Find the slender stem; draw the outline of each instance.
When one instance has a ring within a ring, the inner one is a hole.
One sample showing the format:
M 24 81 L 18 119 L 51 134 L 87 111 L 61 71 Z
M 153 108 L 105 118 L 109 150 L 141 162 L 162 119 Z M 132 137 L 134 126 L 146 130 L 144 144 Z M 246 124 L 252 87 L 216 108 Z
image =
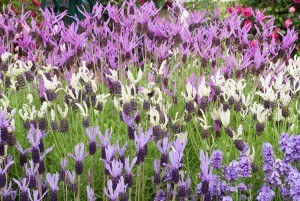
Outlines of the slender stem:
M 77 185 L 78 190 L 77 191 L 77 195 L 76 200 L 79 201 L 80 201 L 80 174 L 78 177 L 78 185 L 77 183 L 78 187 Z
M 40 198 L 42 198 L 42 194 L 43 196 L 42 191 L 41 181 L 41 177 L 38 171 L 37 174 L 37 180 L 38 184 L 37 182 L 38 188 L 38 190 Z
M 141 179 L 142 187 L 142 191 L 140 191 L 144 193 L 145 185 L 144 177 L 145 179 L 144 175 L 145 177 L 144 172 L 144 162 L 140 165 L 142 165 L 142 172 L 141 176 L 142 180 Z M 142 200 L 144 200 L 144 196 L 142 196 Z
M 178 184 L 174 184 L 173 196 L 172 201 L 175 201 L 176 199 L 176 195 Z
M 129 191 L 129 201 L 133 200 L 132 199 L 131 196 L 132 192 L 132 188 L 130 188 Z

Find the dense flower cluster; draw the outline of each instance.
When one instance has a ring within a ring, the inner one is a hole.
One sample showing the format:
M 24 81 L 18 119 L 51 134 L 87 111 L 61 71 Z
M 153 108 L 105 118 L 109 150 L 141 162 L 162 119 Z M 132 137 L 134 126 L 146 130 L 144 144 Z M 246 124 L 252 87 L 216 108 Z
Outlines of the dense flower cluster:
M 92 13 L 81 11 L 85 18 L 67 26 L 61 20 L 66 14 L 55 15 L 53 9 L 42 11 L 45 20 L 40 27 L 26 12 L 17 17 L 12 9 L 3 10 L 0 20 L 0 69 L 0 104 L 0 153 L 1 157 L 0 184 L 2 200 L 15 200 L 17 195 L 21 200 L 68 200 L 68 192 L 78 200 L 85 199 L 94 200 L 102 198 L 112 200 L 146 199 L 144 193 L 148 185 L 154 200 L 233 200 L 237 195 L 242 200 L 250 199 L 270 200 L 275 196 L 276 188 L 280 188 L 282 196 L 297 200 L 299 195 L 299 172 L 297 165 L 300 155 L 299 135 L 282 134 L 280 138 L 277 133 L 298 131 L 300 114 L 299 102 L 300 80 L 300 61 L 298 57 L 290 58 L 298 34 L 290 28 L 280 41 L 269 35 L 274 32 L 273 19 L 251 9 L 244 9 L 242 14 L 246 17 L 253 15 L 258 22 L 256 35 L 250 34 L 248 25 L 243 27 L 244 19 L 236 11 L 226 18 L 219 17 L 219 10 L 189 12 L 175 2 L 169 9 L 169 16 L 162 18 L 152 2 L 147 2 L 137 8 L 134 1 L 127 1 L 119 8 L 110 4 L 104 7 L 100 4 L 95 5 Z M 284 154 L 283 160 L 276 158 L 272 143 L 264 143 L 261 153 L 255 155 L 255 150 L 261 148 L 257 143 L 264 137 L 270 137 L 270 133 L 279 140 L 279 148 Z M 265 180 L 258 192 L 254 191 L 249 178 L 258 173 L 264 174 Z M 200 161 L 197 178 L 192 171 L 187 172 L 189 160 Z M 106 22 L 102 17 L 104 12 L 108 12 L 109 18 Z M 11 173 L 19 168 L 22 173 Z M 74 146 L 74 151 L 65 149 Z M 84 193 L 81 187 L 86 184 Z M 263 159 L 262 165 L 258 158 Z M 19 160 L 20 167 L 15 163 Z M 19 191 L 14 190 L 18 185 Z

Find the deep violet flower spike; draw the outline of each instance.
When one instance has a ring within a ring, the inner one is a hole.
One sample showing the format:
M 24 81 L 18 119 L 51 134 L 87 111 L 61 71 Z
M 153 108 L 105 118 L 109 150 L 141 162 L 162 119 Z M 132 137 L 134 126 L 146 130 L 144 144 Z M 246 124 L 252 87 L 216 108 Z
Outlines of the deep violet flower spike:
M 23 149 L 19 142 L 18 143 L 17 141 L 16 148 L 20 153 L 20 164 L 22 167 L 26 164 L 27 160 L 26 154 L 31 151 L 31 148 L 28 148 L 24 150 Z
M 15 199 L 17 195 L 17 191 L 13 191 L 12 188 L 12 183 L 10 180 L 8 187 L 6 188 L 2 188 L 0 192 L 1 197 L 2 195 L 2 200 L 5 201 L 10 201 L 15 200 Z
M 100 131 L 99 132 L 99 128 L 98 126 L 96 127 L 92 127 L 86 128 L 86 132 L 89 138 L 89 153 L 90 155 L 94 155 L 96 152 L 97 147 L 96 136 L 99 135 Z
M 13 180 L 18 186 L 20 190 L 20 201 L 28 201 L 29 199 L 29 194 L 30 192 L 28 188 L 29 182 L 27 178 L 23 178 L 21 181 L 21 182 L 13 178 Z
M 83 165 L 82 161 L 89 155 L 88 153 L 84 155 L 84 143 L 80 143 L 75 146 L 75 157 L 73 154 L 69 153 L 68 156 L 74 159 L 76 163 L 75 165 L 76 173 L 79 175 L 81 175 L 83 171 Z
M 9 169 L 9 168 L 14 162 L 15 161 L 10 161 L 10 162 L 6 164 L 4 168 L 0 167 L 0 188 L 1 188 L 5 187 L 6 183 L 6 174 Z
M 59 179 L 59 175 L 56 171 L 56 173 L 52 175 L 49 173 L 46 174 L 46 180 L 50 187 L 51 187 L 50 200 L 53 201 L 58 201 L 58 189 L 59 191 L 58 183 Z
M 65 183 L 67 180 L 66 172 L 66 168 L 68 161 L 68 159 L 66 158 L 63 159 L 62 158 L 60 164 L 61 166 L 60 179 L 64 181 Z

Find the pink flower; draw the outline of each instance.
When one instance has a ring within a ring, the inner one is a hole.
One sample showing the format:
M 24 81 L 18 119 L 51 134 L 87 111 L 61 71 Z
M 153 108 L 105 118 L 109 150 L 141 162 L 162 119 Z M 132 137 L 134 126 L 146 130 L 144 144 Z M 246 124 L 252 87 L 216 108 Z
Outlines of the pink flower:
M 251 47 L 249 48 L 256 47 L 258 44 L 258 40 L 255 39 L 251 41 L 249 45 Z
M 242 11 L 243 16 L 246 17 L 251 17 L 253 14 L 252 8 L 250 7 L 246 8 L 245 7 Z
M 250 20 L 245 20 L 244 24 L 243 25 L 243 26 L 247 26 L 249 28 L 247 30 L 248 32 L 252 29 L 253 25 L 252 21 Z
M 292 13 L 294 13 L 296 10 L 294 6 L 293 6 L 289 8 L 289 12 Z
M 240 5 L 236 7 L 237 13 L 241 13 L 243 9 L 243 7 L 244 6 Z
M 279 37 L 279 35 L 275 32 L 273 32 L 268 36 L 275 40 L 276 43 L 279 43 L 280 42 Z
M 292 21 L 290 18 L 287 18 L 284 23 L 284 27 L 287 28 L 294 23 Z
M 294 0 L 294 3 L 298 4 L 299 2 L 300 4 L 300 0 Z
M 235 10 L 235 8 L 234 7 L 230 7 L 227 9 L 229 13 L 233 13 Z

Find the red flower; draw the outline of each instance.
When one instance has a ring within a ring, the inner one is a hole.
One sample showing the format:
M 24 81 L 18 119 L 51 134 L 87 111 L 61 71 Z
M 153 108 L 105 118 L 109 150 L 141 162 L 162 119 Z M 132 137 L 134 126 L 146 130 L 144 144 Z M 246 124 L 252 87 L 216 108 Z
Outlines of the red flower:
M 235 10 L 235 8 L 234 7 L 230 7 L 227 9 L 229 13 L 233 13 Z
M 244 6 L 240 5 L 236 7 L 237 13 L 241 13 L 243 9 L 243 7 Z
M 26 3 L 27 0 L 22 0 L 22 3 Z
M 251 17 L 253 14 L 252 8 L 250 7 L 246 8 L 245 7 L 242 11 L 243 16 L 246 17 Z
M 145 2 L 145 0 L 140 0 L 141 5 L 143 5 Z
M 287 28 L 294 23 L 292 21 L 290 18 L 287 18 L 284 23 L 284 27 Z
M 269 35 L 272 39 L 275 39 L 275 42 L 277 43 L 281 42 L 279 40 L 279 35 L 277 33 L 273 32 Z
M 163 7 L 165 9 L 174 7 L 173 6 L 173 2 L 168 0 L 169 1 L 166 1 Z
M 37 13 L 33 11 L 31 11 L 31 15 L 33 18 L 37 17 Z
M 298 4 L 299 2 L 300 4 L 300 0 L 294 0 L 294 3 Z
M 35 6 L 39 7 L 43 4 L 42 3 L 37 1 L 38 0 L 32 0 L 32 2 Z
M 255 39 L 251 41 L 249 45 L 251 49 L 253 47 L 254 47 L 258 45 L 258 41 Z
M 248 32 L 253 28 L 253 24 L 251 20 L 245 20 L 244 24 L 242 25 L 244 26 L 248 26 Z

